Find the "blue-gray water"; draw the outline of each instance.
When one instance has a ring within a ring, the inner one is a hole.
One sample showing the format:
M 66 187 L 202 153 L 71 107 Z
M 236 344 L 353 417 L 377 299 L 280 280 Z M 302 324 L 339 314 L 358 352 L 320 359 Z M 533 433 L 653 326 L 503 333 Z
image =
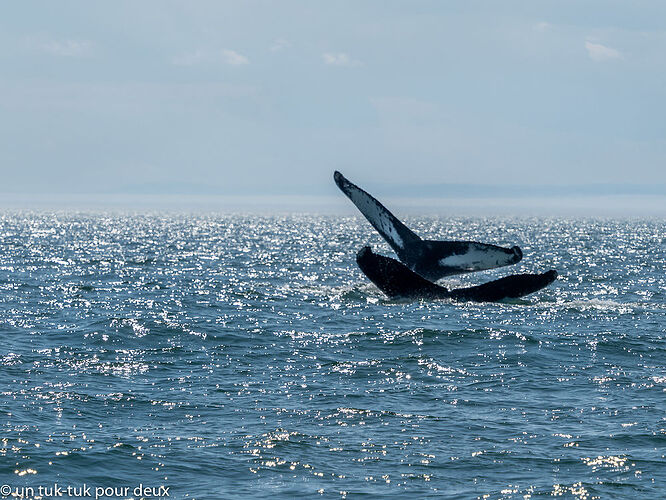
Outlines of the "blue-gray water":
M 525 258 L 518 266 L 446 280 L 454 288 L 513 273 L 557 269 L 561 277 L 552 286 L 522 300 L 503 304 L 389 301 L 370 285 L 355 265 L 354 252 L 368 242 L 385 254 L 391 253 L 365 219 L 310 216 L 276 217 L 4 213 L 0 220 L 0 483 L 15 488 L 60 485 L 102 487 L 129 488 L 128 499 L 137 485 L 168 487 L 170 498 L 284 497 L 523 498 L 557 495 L 580 498 L 663 498 L 666 487 L 666 222 L 662 220 L 607 220 L 412 218 L 407 223 L 425 238 L 476 240 L 523 247 Z

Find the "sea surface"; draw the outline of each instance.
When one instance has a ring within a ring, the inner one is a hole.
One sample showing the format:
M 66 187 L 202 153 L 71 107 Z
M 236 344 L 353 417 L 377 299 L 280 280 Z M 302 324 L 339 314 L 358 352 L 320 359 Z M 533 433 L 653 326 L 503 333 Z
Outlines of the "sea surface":
M 553 285 L 524 299 L 495 304 L 389 300 L 367 281 L 355 264 L 355 252 L 367 243 L 386 256 L 393 253 L 366 221 L 360 217 L 1 212 L 0 221 L 0 492 L 26 498 L 148 498 L 155 494 L 170 498 L 543 498 L 666 498 L 666 222 L 662 219 L 579 219 L 410 217 L 405 222 L 421 235 L 433 239 L 460 239 L 521 246 L 525 256 L 517 266 L 445 279 L 446 287 L 469 286 L 512 273 L 557 270 L 561 276 Z

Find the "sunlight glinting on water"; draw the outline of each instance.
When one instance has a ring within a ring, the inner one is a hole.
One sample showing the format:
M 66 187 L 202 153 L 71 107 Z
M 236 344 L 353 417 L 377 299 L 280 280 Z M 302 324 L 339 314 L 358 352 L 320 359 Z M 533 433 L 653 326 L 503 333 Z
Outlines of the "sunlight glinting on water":
M 650 496 L 663 489 L 665 428 L 666 224 L 656 220 L 453 218 L 412 218 L 407 223 L 425 237 L 520 245 L 526 257 L 518 265 L 444 280 L 450 289 L 480 283 L 512 273 L 557 269 L 561 277 L 545 290 L 509 303 L 489 304 L 388 300 L 356 268 L 354 253 L 366 243 L 387 256 L 392 252 L 363 219 L 309 216 L 270 217 L 17 213 L 0 216 L 0 328 L 6 341 L 0 357 L 2 431 L 0 476 L 12 485 L 78 482 L 171 485 L 176 496 L 194 498 L 235 494 L 259 497 L 368 494 L 374 497 L 405 491 L 418 497 L 528 498 L 541 496 L 612 497 L 617 493 Z

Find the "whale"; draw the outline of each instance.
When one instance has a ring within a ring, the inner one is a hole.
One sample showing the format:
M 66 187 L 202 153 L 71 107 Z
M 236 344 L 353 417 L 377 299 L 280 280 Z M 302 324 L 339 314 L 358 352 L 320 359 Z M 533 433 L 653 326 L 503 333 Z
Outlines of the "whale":
M 334 180 L 338 187 L 354 204 L 397 254 L 398 258 L 411 270 L 427 280 L 436 281 L 447 276 L 491 269 L 514 264 L 520 261 L 523 255 L 521 249 L 517 246 L 506 248 L 495 245 L 470 241 L 449 241 L 423 240 L 400 221 L 374 197 L 344 177 L 339 171 L 335 171 Z
M 357 254 L 356 259 L 359 267 L 369 280 L 391 299 L 399 298 L 412 299 L 447 299 L 455 301 L 488 302 L 498 302 L 503 300 L 520 298 L 542 289 L 555 281 L 558 275 L 554 269 L 541 274 L 518 274 L 505 277 L 476 286 L 451 290 L 429 281 L 413 271 L 403 264 L 395 259 L 374 253 L 370 246 L 365 246 Z

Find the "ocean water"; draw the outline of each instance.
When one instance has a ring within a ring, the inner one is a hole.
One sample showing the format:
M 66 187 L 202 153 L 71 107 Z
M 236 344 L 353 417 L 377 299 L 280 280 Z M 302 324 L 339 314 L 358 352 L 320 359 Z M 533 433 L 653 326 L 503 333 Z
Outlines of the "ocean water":
M 666 220 L 411 217 L 406 222 L 425 238 L 475 240 L 522 247 L 525 257 L 517 266 L 444 280 L 449 287 L 468 286 L 512 273 L 557 269 L 561 277 L 547 289 L 510 303 L 486 304 L 388 300 L 357 270 L 354 253 L 367 242 L 386 255 L 392 252 L 361 217 L 47 213 L 0 213 L 0 475 L 1 493 L 28 498 L 147 498 L 154 494 L 172 498 L 540 498 L 665 498 L 666 490 Z

